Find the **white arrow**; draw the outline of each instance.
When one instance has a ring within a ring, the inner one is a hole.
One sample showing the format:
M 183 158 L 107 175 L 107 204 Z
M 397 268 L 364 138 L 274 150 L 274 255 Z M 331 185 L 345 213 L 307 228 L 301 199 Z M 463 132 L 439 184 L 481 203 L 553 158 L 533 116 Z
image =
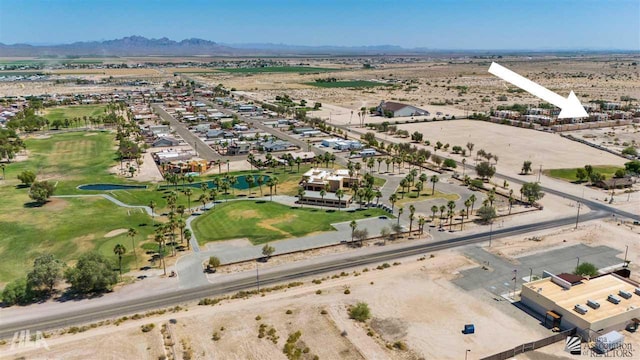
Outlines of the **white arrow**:
M 566 99 L 565 98 L 550 90 L 512 71 L 494 62 L 492 62 L 488 72 L 548 102 L 562 109 L 558 118 L 570 118 L 587 117 L 589 116 L 572 90 Z

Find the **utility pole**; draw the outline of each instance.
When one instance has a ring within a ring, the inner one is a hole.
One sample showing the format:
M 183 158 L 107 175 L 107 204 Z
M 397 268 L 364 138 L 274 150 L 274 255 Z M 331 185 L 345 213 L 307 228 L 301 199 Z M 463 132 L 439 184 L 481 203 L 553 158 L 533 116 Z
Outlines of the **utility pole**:
M 513 281 L 514 279 L 514 284 L 513 299 L 515 300 L 516 289 L 517 283 L 517 269 L 514 269 L 514 276 Z
M 539 184 L 541 175 L 542 169 L 542 163 L 540 166 L 537 182 L 538 182 Z
M 491 221 L 490 226 L 489 244 L 489 247 L 491 247 L 492 237 L 492 229 L 493 221 Z
M 532 268 L 530 268 L 530 273 L 529 282 L 533 281 L 532 280 Z
M 579 220 L 579 217 L 581 204 L 582 203 L 578 202 L 577 210 L 577 214 L 576 219 L 575 229 L 577 229 Z
M 581 258 L 577 257 L 577 262 L 576 269 L 577 269 L 580 263 L 580 259 Z
M 625 266 L 626 268 L 628 264 L 627 263 L 628 246 L 629 245 L 625 245 L 626 249 L 625 251 L 625 255 L 624 260 Z
M 259 268 L 257 260 L 256 262 L 256 274 L 257 288 L 258 292 L 260 292 L 259 275 Z

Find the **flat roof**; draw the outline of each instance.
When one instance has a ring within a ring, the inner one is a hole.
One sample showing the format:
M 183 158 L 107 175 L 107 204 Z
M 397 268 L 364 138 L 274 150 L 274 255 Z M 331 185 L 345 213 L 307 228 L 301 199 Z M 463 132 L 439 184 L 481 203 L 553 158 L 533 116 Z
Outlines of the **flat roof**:
M 628 311 L 640 307 L 640 296 L 634 293 L 636 286 L 621 279 L 609 274 L 588 280 L 584 279 L 580 284 L 574 285 L 567 290 L 551 281 L 551 277 L 546 278 L 525 284 L 525 286 L 536 292 L 541 296 L 545 297 L 553 302 L 558 306 L 591 323 L 599 321 Z M 588 309 L 587 314 L 580 314 L 573 309 L 578 303 Z M 609 295 L 613 295 L 620 299 L 620 303 L 616 305 L 606 300 Z M 597 310 L 587 306 L 587 300 L 591 300 L 601 304 Z M 632 294 L 631 298 L 626 299 L 619 295 L 620 290 L 626 291 Z

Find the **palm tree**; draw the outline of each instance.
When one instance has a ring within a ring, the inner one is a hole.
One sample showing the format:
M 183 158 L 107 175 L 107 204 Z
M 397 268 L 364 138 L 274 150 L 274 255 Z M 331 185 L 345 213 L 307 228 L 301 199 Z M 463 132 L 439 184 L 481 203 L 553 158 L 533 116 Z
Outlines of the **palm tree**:
M 438 211 L 438 206 L 434 205 L 431 207 L 432 215 L 432 222 L 434 222 L 436 214 Z
M 353 242 L 354 238 L 354 234 L 357 227 L 357 224 L 355 220 L 352 220 L 349 226 L 350 226 L 351 230 L 351 242 Z
M 450 227 L 449 231 L 453 230 L 452 229 L 452 220 L 455 213 L 454 211 L 449 209 L 448 211 L 447 209 L 447 216 L 449 219 L 449 223 Z
M 424 232 L 424 226 L 426 222 L 426 219 L 422 216 L 420 216 L 418 220 L 419 230 L 420 235 L 422 235 Z
M 135 243 L 135 237 L 137 234 L 137 230 L 133 228 L 129 228 L 127 233 L 130 238 L 131 236 L 132 243 L 132 247 L 136 264 L 136 268 L 138 267 L 137 256 L 135 249 L 136 248 Z
M 394 193 L 390 195 L 389 200 L 392 205 L 392 211 L 393 213 L 395 203 L 397 202 L 398 198 L 397 194 L 395 193 Z
M 161 261 L 163 265 L 164 271 L 164 275 L 166 275 L 166 266 L 164 260 L 164 254 L 163 250 L 164 238 L 163 231 L 165 231 L 161 228 L 158 228 L 158 230 L 155 235 L 154 240 L 154 241 L 158 243 L 158 253 L 160 256 Z
M 392 161 L 391 158 L 387 158 L 389 157 L 385 158 L 386 170 L 387 174 L 389 171 L 389 169 L 388 168 Z
M 247 176 L 245 176 L 245 181 L 246 181 L 248 186 L 249 194 L 251 194 L 251 189 L 254 185 L 255 181 L 255 179 L 252 174 Z
M 410 218 L 409 216 L 410 222 L 410 234 L 412 230 L 412 223 L 414 219 L 415 210 L 416 210 L 414 205 L 410 205 L 409 209 L 410 211 Z
M 208 195 L 207 197 L 206 193 L 204 193 L 199 196 L 198 201 L 202 203 L 202 210 L 204 211 L 206 203 L 208 199 Z
M 180 230 L 181 242 L 182 245 L 184 242 L 183 232 L 186 227 L 186 224 L 184 220 L 185 219 L 179 218 L 175 224 Z
M 406 186 L 407 188 L 409 183 L 407 180 L 407 178 L 403 178 L 399 183 L 402 189 L 402 198 L 404 198 L 405 190 Z
M 191 210 L 190 203 L 190 199 L 193 194 L 193 192 L 191 188 L 190 187 L 186 189 L 185 188 L 184 193 L 187 198 L 188 202 L 188 208 L 189 212 Z
M 236 176 L 230 176 L 228 179 L 228 183 L 232 191 L 232 195 L 235 196 L 235 187 L 234 187 L 237 183 L 238 181 Z
M 439 220 L 440 218 L 440 222 L 439 227 L 442 228 L 442 220 L 445 209 L 446 211 L 446 207 L 445 205 L 441 205 L 439 208 L 440 215 Z
M 376 201 L 376 205 L 380 204 L 379 203 L 379 201 L 382 196 L 382 192 L 380 190 L 376 190 L 375 193 Z
M 471 200 L 470 198 L 466 200 L 465 200 L 464 204 L 466 208 L 466 216 L 469 217 L 469 209 L 472 203 L 471 204 Z
M 399 207 L 398 212 L 397 224 L 399 225 L 401 215 L 402 215 L 404 211 L 403 207 Z
M 192 236 L 191 230 L 187 228 L 185 228 L 183 232 L 183 237 L 187 239 L 187 248 L 189 251 L 190 247 L 190 240 Z
M 435 186 L 436 184 L 439 180 L 438 176 L 434 175 L 428 180 L 432 183 L 432 195 L 436 194 L 435 193 Z
M 218 194 L 218 191 L 214 188 L 215 189 L 211 189 L 209 193 L 209 198 L 215 205 L 216 198 Z
M 423 188 L 423 183 L 422 181 L 418 181 L 415 185 L 416 191 L 417 189 L 418 198 L 420 198 L 420 195 Z
M 475 203 L 477 199 L 476 198 L 475 194 L 472 194 L 469 198 L 469 199 L 471 202 L 471 214 L 473 214 L 474 206 Z
M 299 187 L 297 191 L 297 195 L 299 199 L 300 206 L 302 209 L 303 205 L 303 200 L 305 193 L 305 192 L 304 188 L 300 187 Z
M 341 207 L 342 207 L 341 200 L 344 196 L 344 190 L 340 189 L 337 189 L 335 193 L 336 197 L 337 197 L 339 202 L 338 201 L 338 206 L 339 212 Z
M 151 210 L 152 222 L 153 226 L 155 226 L 155 213 L 156 203 L 154 201 L 150 201 L 148 205 L 148 206 Z
M 262 187 L 262 186 L 264 182 L 264 176 L 262 175 L 258 175 L 258 178 L 257 176 L 256 181 L 259 187 L 260 191 L 261 197 L 263 196 Z
M 121 244 L 116 244 L 113 250 L 114 254 L 115 254 L 118 256 L 119 264 L 119 271 L 121 277 L 122 275 L 122 255 L 126 253 L 126 248 Z
M 323 189 L 321 189 L 319 193 L 322 199 L 322 202 L 324 206 L 324 196 L 326 195 L 326 191 Z
M 463 209 L 460 210 L 461 222 L 461 231 L 463 230 L 464 218 L 466 214 L 465 210 Z
M 270 190 L 270 200 L 272 201 L 273 192 L 273 188 L 275 185 L 273 179 L 274 178 L 269 178 L 266 183 Z
M 278 178 L 274 176 L 275 177 L 271 177 L 271 178 L 273 181 L 274 194 L 278 195 L 277 194 L 277 185 L 279 184 L 279 180 Z

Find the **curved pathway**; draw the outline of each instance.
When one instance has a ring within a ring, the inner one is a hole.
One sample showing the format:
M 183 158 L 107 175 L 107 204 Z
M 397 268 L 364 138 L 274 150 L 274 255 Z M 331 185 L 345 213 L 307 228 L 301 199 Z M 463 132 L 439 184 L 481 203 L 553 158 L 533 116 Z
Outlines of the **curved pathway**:
M 146 213 L 151 216 L 157 216 L 157 214 L 154 214 L 150 207 L 146 206 L 134 205 L 130 205 L 123 202 L 107 194 L 76 194 L 74 195 L 56 195 L 50 197 L 57 198 L 71 198 L 94 197 L 102 197 L 110 201 L 119 206 L 127 208 L 141 209 L 145 210 Z

